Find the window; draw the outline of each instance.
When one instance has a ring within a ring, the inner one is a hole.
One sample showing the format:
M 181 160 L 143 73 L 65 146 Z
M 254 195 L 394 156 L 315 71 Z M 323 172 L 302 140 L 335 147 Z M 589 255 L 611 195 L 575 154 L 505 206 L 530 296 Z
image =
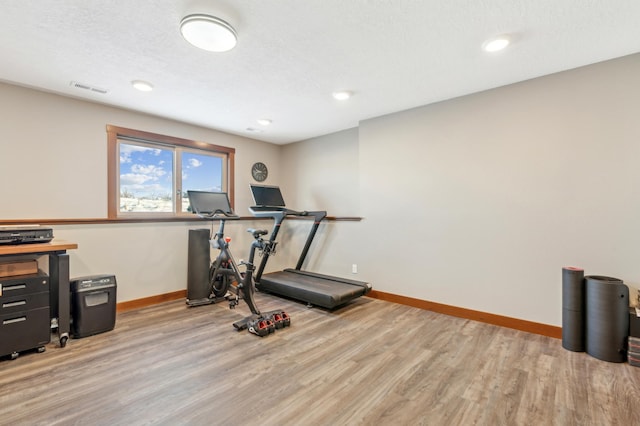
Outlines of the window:
M 233 169 L 235 149 L 113 126 L 107 126 L 109 175 L 108 218 L 139 217 L 166 217 L 191 215 L 186 190 L 222 191 L 227 192 L 233 206 Z

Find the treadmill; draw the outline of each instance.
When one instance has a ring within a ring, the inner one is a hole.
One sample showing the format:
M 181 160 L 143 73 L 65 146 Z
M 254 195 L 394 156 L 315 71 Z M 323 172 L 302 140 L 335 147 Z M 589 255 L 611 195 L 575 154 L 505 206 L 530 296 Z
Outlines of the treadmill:
M 326 211 L 297 211 L 286 208 L 280 189 L 276 186 L 258 185 L 250 184 L 254 201 L 256 205 L 248 208 L 254 217 L 274 219 L 274 227 L 270 236 L 271 250 L 265 251 L 255 276 L 255 285 L 258 290 L 305 302 L 310 305 L 314 305 L 329 309 L 334 309 L 368 293 L 372 288 L 369 283 L 342 278 L 306 271 L 301 269 L 317 230 L 320 224 L 327 216 Z M 270 255 L 275 253 L 276 239 L 282 223 L 286 217 L 312 217 L 314 221 L 307 238 L 306 242 L 295 268 L 288 268 L 280 271 L 263 274 L 266 265 Z

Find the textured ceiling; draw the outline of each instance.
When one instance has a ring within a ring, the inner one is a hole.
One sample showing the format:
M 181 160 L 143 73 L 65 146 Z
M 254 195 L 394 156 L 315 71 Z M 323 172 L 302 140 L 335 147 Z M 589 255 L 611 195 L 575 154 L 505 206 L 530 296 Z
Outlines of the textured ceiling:
M 0 80 L 15 84 L 161 116 L 278 144 L 293 142 L 357 126 L 358 121 L 630 54 L 640 52 L 640 0 L 235 0 L 219 1 L 153 0 L 0 0 Z M 182 39 L 177 25 L 187 13 L 211 13 L 230 22 L 238 32 L 238 46 L 228 53 L 214 53 L 198 50 Z M 507 51 L 487 55 L 480 48 L 485 38 L 504 33 L 514 34 L 516 40 Z M 132 89 L 130 82 L 136 79 L 149 80 L 156 88 L 147 94 Z M 337 89 L 350 89 L 356 95 L 346 103 L 334 100 L 330 94 Z M 72 87 L 71 80 L 108 90 L 103 94 Z M 259 118 L 270 118 L 274 124 L 264 128 L 255 122 Z M 247 128 L 263 129 L 262 133 L 250 132 Z

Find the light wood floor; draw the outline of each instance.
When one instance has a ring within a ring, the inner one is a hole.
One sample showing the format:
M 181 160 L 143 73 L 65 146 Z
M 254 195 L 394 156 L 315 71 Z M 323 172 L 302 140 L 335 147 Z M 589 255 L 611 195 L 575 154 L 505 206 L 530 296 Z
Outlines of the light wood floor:
M 574 353 L 562 349 L 560 340 L 452 317 L 365 297 L 333 313 L 260 293 L 258 300 L 261 310 L 284 308 L 292 317 L 292 326 L 264 338 L 233 330 L 231 323 L 249 312 L 243 304 L 233 312 L 224 304 L 187 308 L 182 300 L 119 314 L 115 331 L 70 341 L 63 350 L 51 342 L 44 353 L 24 353 L 15 360 L 0 361 L 0 425 L 471 425 L 640 425 L 640 368 L 600 361 L 584 353 Z

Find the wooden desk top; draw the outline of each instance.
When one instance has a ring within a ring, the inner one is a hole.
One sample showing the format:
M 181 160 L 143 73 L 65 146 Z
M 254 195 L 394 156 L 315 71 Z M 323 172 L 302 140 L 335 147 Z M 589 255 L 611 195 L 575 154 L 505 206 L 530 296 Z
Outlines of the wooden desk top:
M 43 253 L 60 251 L 64 251 L 72 249 L 77 249 L 78 245 L 75 243 L 57 239 L 55 239 L 48 243 L 38 243 L 14 244 L 0 245 L 0 255 L 13 255 L 26 254 Z

